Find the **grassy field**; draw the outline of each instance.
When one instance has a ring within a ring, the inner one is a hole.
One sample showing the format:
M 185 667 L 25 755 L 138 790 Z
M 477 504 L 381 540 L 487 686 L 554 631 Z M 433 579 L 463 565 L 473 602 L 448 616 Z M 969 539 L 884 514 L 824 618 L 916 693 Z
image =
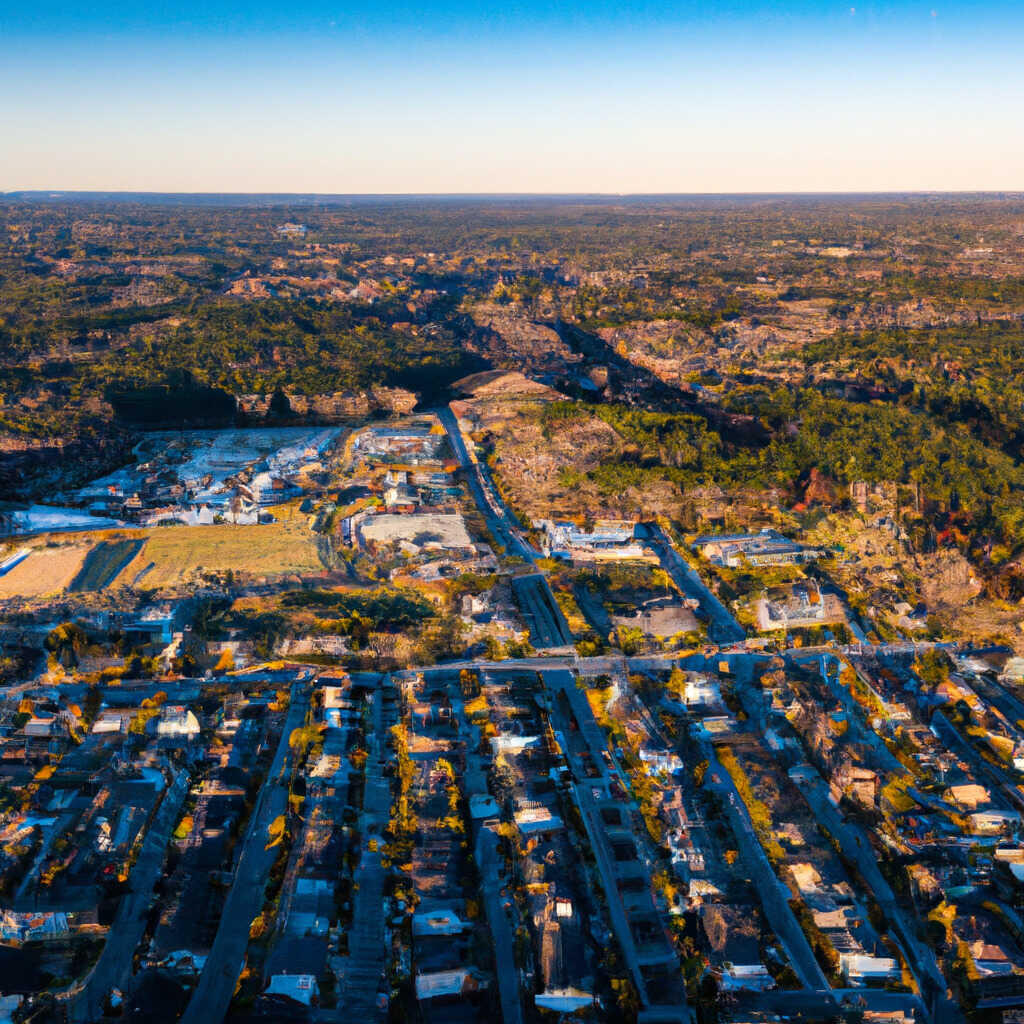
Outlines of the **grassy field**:
M 15 597 L 36 597 L 63 592 L 80 571 L 89 548 L 85 542 L 55 547 L 36 547 L 30 556 L 5 575 L 0 578 L 0 600 Z
M 105 541 L 95 546 L 86 557 L 81 569 L 69 586 L 69 590 L 76 592 L 101 590 L 114 584 L 125 568 L 138 554 L 146 543 L 142 538 Z
M 261 576 L 313 572 L 322 568 L 306 516 L 297 515 L 272 524 L 245 526 L 223 525 L 190 527 L 186 526 L 159 527 L 148 532 L 148 541 L 123 572 L 121 579 L 129 585 L 138 579 L 138 586 L 148 588 L 175 585 L 186 580 L 196 571 L 232 571 L 238 574 Z

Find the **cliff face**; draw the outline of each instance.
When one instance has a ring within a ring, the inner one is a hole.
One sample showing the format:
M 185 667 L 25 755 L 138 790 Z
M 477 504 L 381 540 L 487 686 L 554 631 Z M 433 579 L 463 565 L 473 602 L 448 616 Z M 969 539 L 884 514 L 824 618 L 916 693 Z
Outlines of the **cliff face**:
M 6 499 L 52 500 L 56 492 L 84 484 L 131 459 L 132 436 L 114 431 L 110 436 L 75 440 L 55 439 L 45 442 L 8 437 L 0 438 L 0 494 Z
M 295 393 L 285 395 L 290 406 L 289 422 L 306 420 L 319 423 L 342 423 L 367 417 L 379 412 L 407 414 L 414 410 L 419 400 L 418 393 L 405 389 L 380 386 L 372 388 L 368 391 L 350 391 L 308 395 Z M 239 398 L 239 405 L 246 415 L 253 419 L 262 419 L 268 415 L 271 395 L 246 395 Z
M 581 359 L 551 326 L 530 318 L 525 312 L 495 303 L 484 303 L 474 307 L 469 313 L 471 342 L 474 348 L 496 365 L 503 368 L 519 370 L 529 375 L 563 372 L 567 364 L 578 363 Z

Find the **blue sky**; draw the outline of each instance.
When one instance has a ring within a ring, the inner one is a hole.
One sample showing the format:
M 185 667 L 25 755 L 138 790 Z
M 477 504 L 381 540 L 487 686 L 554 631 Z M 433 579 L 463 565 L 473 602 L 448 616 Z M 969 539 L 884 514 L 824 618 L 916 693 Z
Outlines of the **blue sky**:
M 429 192 L 693 192 L 927 189 L 1024 189 L 1024 4 L 1019 2 L 706 0 L 702 3 L 523 2 L 485 5 L 449 0 L 379 6 L 321 0 L 140 4 L 0 1 L 0 189 L 30 188 L 207 191 Z

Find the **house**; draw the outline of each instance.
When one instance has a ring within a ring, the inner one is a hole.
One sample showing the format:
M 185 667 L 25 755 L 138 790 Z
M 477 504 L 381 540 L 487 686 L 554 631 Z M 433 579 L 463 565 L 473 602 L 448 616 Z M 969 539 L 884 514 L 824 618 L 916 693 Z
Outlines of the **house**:
M 840 953 L 840 966 L 841 972 L 851 987 L 858 987 L 870 982 L 881 982 L 902 977 L 896 959 L 872 956 L 861 953 Z
M 639 753 L 640 760 L 647 766 L 649 771 L 658 773 L 665 772 L 671 775 L 683 770 L 683 764 L 679 756 L 673 752 L 641 749 Z
M 414 914 L 412 925 L 414 936 L 451 935 L 457 935 L 469 929 L 471 925 L 467 922 L 463 922 L 455 911 L 451 909 L 439 909 Z
M 813 865 L 807 862 L 791 864 L 791 871 L 800 893 L 805 896 L 809 894 L 818 892 L 822 878 Z
M 1004 975 L 1013 973 L 1013 965 L 1006 953 L 1000 946 L 985 942 L 980 939 L 970 943 L 970 950 L 976 966 L 982 977 L 994 975 Z
M 514 815 L 515 822 L 524 838 L 528 839 L 560 831 L 565 827 L 561 818 L 553 814 L 544 807 L 540 806 L 516 811 Z
M 194 713 L 184 705 L 164 705 L 156 723 L 156 735 L 165 738 L 181 738 L 192 739 L 198 736 L 200 732 L 200 725 Z
M 985 787 L 975 783 L 951 786 L 946 792 L 946 798 L 958 807 L 965 810 L 975 810 L 981 806 L 988 804 L 991 800 L 991 794 Z
M 681 689 L 669 691 L 673 696 L 663 696 L 661 703 L 668 708 L 678 713 L 692 706 L 698 706 L 715 707 L 721 705 L 721 697 L 719 685 L 716 681 L 701 674 L 693 673 L 686 673 L 686 677 Z
M 572 988 L 564 989 L 547 989 L 542 993 L 535 996 L 534 1000 L 537 1007 L 551 1011 L 562 1016 L 593 1005 L 594 999 L 592 994 Z
M 973 834 L 980 835 L 994 835 L 1004 831 L 1019 828 L 1021 820 L 1020 812 L 1008 810 L 989 809 L 982 811 L 976 811 L 968 816 Z
M 31 716 L 24 726 L 22 731 L 26 736 L 46 738 L 66 734 L 66 724 L 60 715 L 45 711 L 38 711 Z
M 410 513 L 415 511 L 420 502 L 419 494 L 414 488 L 403 484 L 388 488 L 385 492 L 385 505 L 389 512 Z
M 764 964 L 728 964 L 722 972 L 720 983 L 720 988 L 727 992 L 751 991 L 756 992 L 763 992 L 774 988 L 775 984 L 774 980 Z
M 623 520 L 598 520 L 590 531 L 569 521 L 538 520 L 534 525 L 545 532 L 541 544 L 545 556 L 568 561 L 579 562 L 619 559 L 653 559 L 635 539 L 635 523 Z
M 127 732 L 130 724 L 135 715 L 134 709 L 126 708 L 102 709 L 94 721 L 90 731 L 94 734 L 119 733 Z
M 500 817 L 500 807 L 490 794 L 477 794 L 469 796 L 469 806 L 471 818 L 475 820 L 483 820 Z
M 415 981 L 417 999 L 421 1001 L 460 998 L 465 994 L 475 991 L 479 988 L 479 984 L 468 968 L 417 974 Z
M 278 476 L 274 476 L 268 472 L 255 474 L 249 487 L 254 499 L 260 506 L 281 504 L 299 496 L 303 493 L 300 487 Z
M 0 937 L 6 941 L 25 942 L 61 938 L 69 933 L 67 914 L 54 912 L 33 912 L 21 913 L 10 910 L 2 910 L 0 914 Z
M 276 974 L 271 977 L 270 983 L 263 994 L 267 996 L 278 996 L 301 1004 L 307 1007 L 313 1005 L 314 1000 L 319 1000 L 319 990 L 316 976 L 304 974 L 291 975 L 287 974 Z
M 814 561 L 827 553 L 821 549 L 811 548 L 789 540 L 774 529 L 766 528 L 755 534 L 707 535 L 696 538 L 691 547 L 707 557 L 712 563 L 736 568 L 745 562 L 756 566 L 801 564 Z
M 835 780 L 840 786 L 841 793 L 846 794 L 849 798 L 865 807 L 871 808 L 876 806 L 881 790 L 881 783 L 877 773 L 870 769 L 850 764 L 844 771 L 838 772 Z

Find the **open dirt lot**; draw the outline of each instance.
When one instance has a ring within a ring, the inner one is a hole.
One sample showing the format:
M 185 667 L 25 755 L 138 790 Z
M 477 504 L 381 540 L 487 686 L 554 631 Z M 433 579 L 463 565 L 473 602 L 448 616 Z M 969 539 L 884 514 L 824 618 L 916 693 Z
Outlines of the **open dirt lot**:
M 0 600 L 15 597 L 36 597 L 58 593 L 66 589 L 79 572 L 90 547 L 89 543 L 75 543 L 64 546 L 35 548 L 31 555 L 0 579 Z
M 175 585 L 186 580 L 196 571 L 233 571 L 238 574 L 258 576 L 313 572 L 322 568 L 314 539 L 304 515 L 270 524 L 246 526 L 222 525 L 189 527 L 185 526 L 160 527 L 149 532 L 147 543 L 119 577 L 122 583 L 148 588 Z
M 461 515 L 445 514 L 421 514 L 399 515 L 381 514 L 369 518 L 360 525 L 360 533 L 364 541 L 383 544 L 407 541 L 421 545 L 432 542 L 436 542 L 447 548 L 469 548 L 472 543 Z

